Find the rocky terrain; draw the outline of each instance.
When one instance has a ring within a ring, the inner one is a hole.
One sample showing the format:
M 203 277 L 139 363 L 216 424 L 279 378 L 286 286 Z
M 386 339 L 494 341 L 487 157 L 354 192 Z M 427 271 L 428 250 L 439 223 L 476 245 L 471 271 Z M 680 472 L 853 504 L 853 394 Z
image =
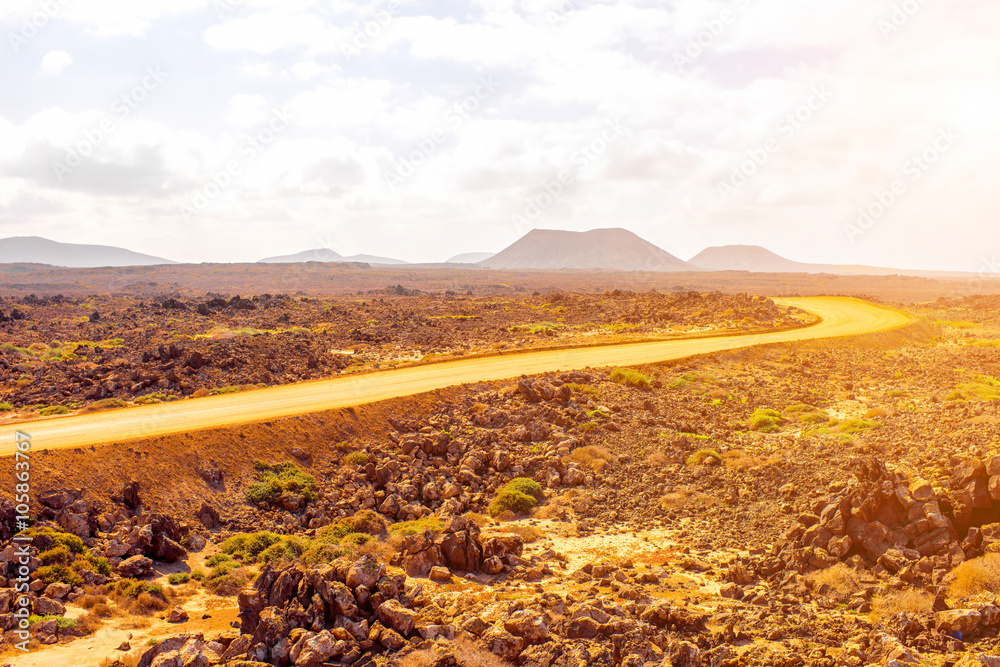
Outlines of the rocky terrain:
M 779 329 L 801 325 L 809 316 L 779 308 L 769 300 L 742 295 L 704 294 L 611 293 L 586 295 L 558 292 L 513 298 L 478 298 L 455 294 L 431 295 L 397 286 L 349 299 L 317 299 L 264 294 L 248 298 L 210 294 L 198 299 L 159 298 L 148 301 L 109 296 L 0 298 L 0 401 L 10 408 L 54 414 L 76 409 L 121 407 L 125 402 L 149 403 L 208 393 L 224 393 L 462 355 L 487 354 L 536 347 L 552 347 L 668 337 L 694 332 L 717 333 Z
M 633 369 L 592 369 L 467 386 L 395 403 L 83 451 L 61 450 L 35 458 L 30 590 L 32 655 L 17 653 L 17 544 L 2 532 L 6 581 L 0 581 L 0 622 L 10 663 L 35 665 L 46 656 L 77 656 L 72 649 L 105 631 L 114 641 L 88 650 L 85 664 L 163 666 L 214 665 L 530 665 L 816 666 L 991 665 L 1000 657 L 1000 355 L 996 297 L 938 299 L 914 310 L 924 319 L 906 330 L 857 338 L 755 348 Z M 605 295 L 604 309 L 619 298 L 620 318 L 637 295 Z M 10 526 L 15 505 L 3 501 L 4 526 Z

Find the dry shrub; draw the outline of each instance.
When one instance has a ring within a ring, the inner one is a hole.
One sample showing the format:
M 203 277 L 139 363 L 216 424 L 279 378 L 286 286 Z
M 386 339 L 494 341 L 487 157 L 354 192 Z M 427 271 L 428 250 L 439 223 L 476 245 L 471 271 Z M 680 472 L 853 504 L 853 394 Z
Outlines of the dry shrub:
M 562 458 L 563 464 L 574 463 L 582 466 L 591 468 L 595 473 L 600 473 L 609 462 L 614 462 L 615 458 L 606 448 L 591 445 L 576 449 L 568 455 Z
M 87 635 L 93 634 L 95 632 L 103 625 L 102 619 L 93 613 L 86 613 L 75 619 L 77 623 L 76 629 Z
M 657 450 L 648 455 L 646 459 L 646 464 L 651 467 L 660 468 L 665 467 L 671 464 L 671 459 L 664 452 Z
M 107 618 L 114 616 L 114 611 L 112 607 L 105 602 L 97 602 L 90 607 L 90 613 L 96 617 Z
M 520 536 L 526 544 L 534 542 L 541 538 L 544 534 L 544 532 L 532 526 L 522 525 L 518 525 L 514 526 L 508 526 L 504 528 L 504 531 L 508 533 L 512 533 Z
M 878 418 L 883 418 L 889 415 L 888 411 L 884 408 L 880 407 L 870 408 L 864 415 L 863 418 L 867 420 Z
M 369 555 L 373 556 L 382 563 L 389 563 L 399 550 L 402 540 L 397 540 L 390 537 L 388 541 L 371 540 L 357 546 L 354 550 L 358 557 Z
M 844 563 L 838 563 L 828 568 L 807 574 L 806 579 L 816 588 L 826 585 L 843 596 L 848 597 L 861 589 L 859 580 L 855 571 Z
M 107 596 L 102 594 L 88 593 L 82 596 L 76 601 L 82 608 L 90 610 L 99 604 L 107 603 Z
M 169 607 L 169 603 L 160 597 L 145 592 L 140 594 L 130 606 L 130 610 L 135 613 L 146 614 L 164 610 Z
M 120 629 L 127 630 L 137 630 L 149 628 L 152 624 L 150 618 L 140 617 L 131 617 L 123 620 L 119 625 Z
M 459 667 L 511 667 L 512 664 L 500 658 L 491 652 L 480 647 L 472 641 L 465 638 L 459 638 L 454 641 L 455 648 L 454 657 Z
M 994 593 L 1000 592 L 1000 554 L 994 553 L 988 553 L 982 557 L 969 560 L 962 563 L 952 570 L 949 576 L 950 581 L 949 592 L 953 598 L 959 599 L 971 596 L 984 591 Z
M 471 414 L 476 414 L 481 413 L 489 409 L 489 406 L 485 404 L 476 402 L 471 406 L 468 411 Z
M 920 614 L 931 613 L 935 597 L 928 593 L 917 589 L 910 588 L 905 590 L 892 592 L 873 601 L 872 608 L 877 615 L 890 615 L 902 612 L 910 612 Z

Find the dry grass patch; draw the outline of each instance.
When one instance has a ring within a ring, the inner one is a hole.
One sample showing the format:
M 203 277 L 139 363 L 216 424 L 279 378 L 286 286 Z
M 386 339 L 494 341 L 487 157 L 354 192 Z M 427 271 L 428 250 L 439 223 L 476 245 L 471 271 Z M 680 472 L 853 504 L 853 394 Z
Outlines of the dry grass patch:
M 969 560 L 962 563 L 952 570 L 949 576 L 949 594 L 956 599 L 964 598 L 983 592 L 997 593 L 1000 589 L 1000 554 L 994 553 L 988 553 L 982 557 Z
M 935 597 L 924 591 L 910 588 L 900 591 L 895 591 L 875 599 L 872 603 L 872 608 L 877 616 L 891 615 L 902 612 L 910 612 L 920 614 L 931 613 Z
M 828 568 L 807 574 L 805 578 L 815 589 L 826 585 L 844 597 L 848 597 L 861 590 L 860 582 L 855 571 L 844 563 L 838 563 Z
M 587 467 L 597 473 L 602 472 L 608 463 L 613 463 L 616 459 L 606 448 L 592 445 L 576 449 L 568 455 L 562 458 L 563 464 L 574 463 L 583 467 Z

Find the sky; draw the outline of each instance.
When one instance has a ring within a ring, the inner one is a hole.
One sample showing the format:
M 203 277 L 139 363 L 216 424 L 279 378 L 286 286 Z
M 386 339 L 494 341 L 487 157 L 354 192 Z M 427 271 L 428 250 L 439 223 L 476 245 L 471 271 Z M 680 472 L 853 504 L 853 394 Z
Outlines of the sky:
M 579 230 L 623 226 L 685 260 L 709 245 L 759 244 L 797 261 L 975 271 L 995 266 L 1000 253 L 998 168 L 1000 161 L 1000 6 L 995 0 L 839 0 L 835 3 L 794 0 L 529 0 L 394 0 L 364 4 L 339 0 L 3 0 L 0 23 L 0 237 L 36 235 L 67 242 L 115 245 L 180 261 L 246 261 L 326 246 L 344 255 L 367 253 L 413 261 L 441 261 L 461 252 L 499 251 L 533 228 Z

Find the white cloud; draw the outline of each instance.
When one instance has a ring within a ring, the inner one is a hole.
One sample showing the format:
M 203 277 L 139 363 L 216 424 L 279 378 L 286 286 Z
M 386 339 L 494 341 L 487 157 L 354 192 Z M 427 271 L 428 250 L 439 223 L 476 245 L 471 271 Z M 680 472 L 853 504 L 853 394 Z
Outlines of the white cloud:
M 39 68 L 40 74 L 47 76 L 54 76 L 60 74 L 73 63 L 73 59 L 72 55 L 65 51 L 55 50 L 45 54 L 42 59 Z

